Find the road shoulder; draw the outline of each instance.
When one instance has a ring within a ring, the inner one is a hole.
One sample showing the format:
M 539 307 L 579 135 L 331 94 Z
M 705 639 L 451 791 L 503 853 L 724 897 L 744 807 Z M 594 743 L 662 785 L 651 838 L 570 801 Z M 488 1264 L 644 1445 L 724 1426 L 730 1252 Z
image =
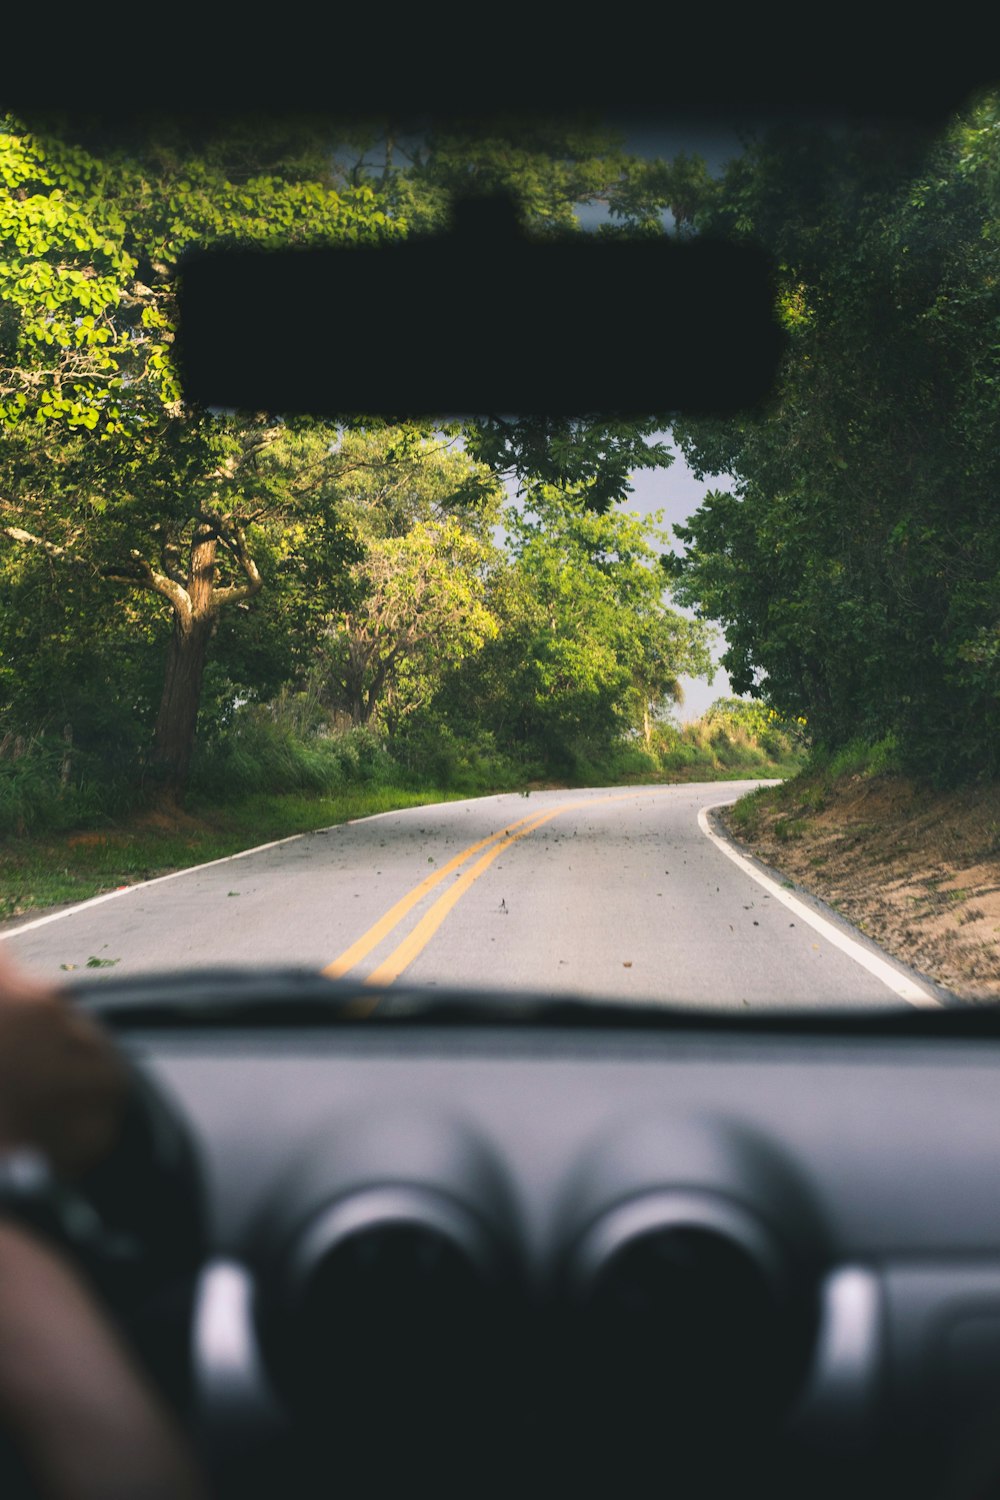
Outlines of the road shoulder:
M 717 824 L 735 844 L 773 874 L 822 903 L 886 951 L 950 995 L 971 1003 L 1000 1001 L 1000 788 L 993 786 L 943 792 L 925 788 L 897 775 L 847 775 L 832 781 L 804 775 L 718 811 Z

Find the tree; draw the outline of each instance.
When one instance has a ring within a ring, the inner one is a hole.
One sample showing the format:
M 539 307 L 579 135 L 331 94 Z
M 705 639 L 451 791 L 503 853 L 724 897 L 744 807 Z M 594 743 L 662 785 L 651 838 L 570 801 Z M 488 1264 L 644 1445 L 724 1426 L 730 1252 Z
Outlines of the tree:
M 503 742 L 537 756 L 554 769 L 563 769 L 581 753 L 598 757 L 631 735 L 644 734 L 655 717 L 678 698 L 680 674 L 711 674 L 708 628 L 680 616 L 664 604 L 664 580 L 653 541 L 663 539 L 636 517 L 616 511 L 603 516 L 585 508 L 578 497 L 544 485 L 533 492 L 526 508 L 511 507 L 506 515 L 511 562 L 493 577 L 491 599 L 502 624 L 497 638 L 453 675 L 445 696 L 453 714 L 472 713 Z
M 358 602 L 333 619 L 323 651 L 323 671 L 355 725 L 368 724 L 377 714 L 391 730 L 430 697 L 443 672 L 479 650 L 486 640 L 496 637 L 499 625 L 483 600 L 483 575 L 496 550 L 473 536 L 455 520 L 437 522 L 419 521 L 403 535 L 369 542 L 364 558 L 353 569 Z
M 338 434 L 337 499 L 338 512 L 362 542 L 405 536 L 417 523 L 438 523 L 458 518 L 464 528 L 481 541 L 488 540 L 499 523 L 505 492 L 494 471 L 473 459 L 455 423 L 445 427 L 387 424 L 348 428 Z
M 86 573 L 120 589 L 150 593 L 172 626 L 150 760 L 169 796 L 180 796 L 189 768 L 208 645 L 224 610 L 250 605 L 265 584 L 258 553 L 264 528 L 312 511 L 330 535 L 327 562 L 342 550 L 339 528 L 317 500 L 315 483 L 300 484 L 289 474 L 288 426 L 269 414 L 229 416 L 184 407 L 170 361 L 178 258 L 192 243 L 298 243 L 323 237 L 349 240 L 402 232 L 378 208 L 369 187 L 337 192 L 316 153 L 290 163 L 266 131 L 248 139 L 208 142 L 198 157 L 152 137 L 130 154 L 117 149 L 104 156 L 7 122 L 0 139 L 0 220 L 10 247 L 0 269 L 0 419 L 11 434 L 0 461 L 0 534 L 17 547 L 35 548 L 65 569 L 66 579 Z M 318 466 L 336 467 L 334 432 L 328 429 L 312 456 Z M 261 159 L 277 149 L 282 174 L 262 172 Z
M 763 415 L 733 422 L 678 422 L 674 433 L 700 475 L 729 472 L 738 480 L 735 494 L 713 492 L 683 532 L 689 551 L 680 566 L 676 593 L 723 623 L 729 647 L 723 659 L 737 691 L 761 694 L 784 718 L 805 717 L 816 740 L 832 747 L 855 737 L 896 737 L 908 766 L 946 779 L 996 769 L 1000 706 L 997 606 L 1000 554 L 994 502 L 1000 483 L 1000 370 L 995 333 L 1000 317 L 995 261 L 1000 221 L 1000 101 L 988 95 L 935 141 L 867 127 L 768 132 L 730 170 L 702 226 L 763 241 L 781 265 L 778 310 L 789 334 L 789 349 L 774 400 Z

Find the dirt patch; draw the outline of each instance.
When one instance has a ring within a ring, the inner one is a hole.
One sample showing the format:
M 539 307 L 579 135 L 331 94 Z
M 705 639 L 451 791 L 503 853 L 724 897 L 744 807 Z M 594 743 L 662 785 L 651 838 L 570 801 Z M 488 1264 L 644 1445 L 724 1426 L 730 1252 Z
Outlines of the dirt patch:
M 191 814 L 176 806 L 168 805 L 150 808 L 135 816 L 132 823 L 136 830 L 174 834 L 179 833 L 205 833 L 210 827 L 206 820 Z
M 126 833 L 88 831 L 66 836 L 65 848 L 72 849 L 124 848 L 134 841 L 133 835 Z
M 1000 786 L 967 788 L 957 792 L 935 792 L 898 776 L 852 776 L 830 783 L 801 778 L 757 795 L 721 815 L 728 829 L 757 856 L 830 904 L 886 949 L 961 996 L 972 1001 L 1000 1001 Z

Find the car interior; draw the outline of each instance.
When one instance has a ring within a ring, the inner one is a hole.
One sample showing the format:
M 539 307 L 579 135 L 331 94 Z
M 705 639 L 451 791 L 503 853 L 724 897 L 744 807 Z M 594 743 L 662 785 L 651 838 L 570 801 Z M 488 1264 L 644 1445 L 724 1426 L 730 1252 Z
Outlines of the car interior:
M 356 985 L 291 968 L 185 970 L 146 978 L 82 977 L 70 992 L 115 1035 L 133 1070 L 129 1125 L 113 1155 L 78 1185 L 36 1204 L 95 1282 L 195 1441 L 218 1497 L 342 1494 L 641 1494 L 900 1495 L 968 1500 L 1000 1491 L 1000 1023 L 985 1006 L 827 1013 L 803 1007 L 764 1016 L 458 991 L 395 985 L 362 1017 Z M 891 96 L 875 68 L 850 77 L 865 110 L 875 99 L 898 116 L 929 107 L 925 93 Z M 740 373 L 750 389 L 776 351 L 766 350 Z M 696 90 L 687 86 L 671 119 L 697 114 Z M 969 80 L 941 77 L 944 110 Z M 198 306 L 206 320 L 225 316 L 216 294 Z M 800 79 L 777 107 L 803 108 Z M 684 405 L 683 378 L 669 400 Z

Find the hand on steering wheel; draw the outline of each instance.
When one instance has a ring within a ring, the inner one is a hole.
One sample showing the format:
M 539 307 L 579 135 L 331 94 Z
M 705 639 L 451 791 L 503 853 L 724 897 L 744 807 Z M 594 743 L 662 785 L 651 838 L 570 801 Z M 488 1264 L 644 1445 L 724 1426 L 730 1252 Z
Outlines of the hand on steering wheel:
M 70 1177 L 88 1169 L 106 1154 L 118 1134 L 127 1091 L 127 1074 L 124 1062 L 104 1032 L 80 1010 L 66 1003 L 56 990 L 32 980 L 15 969 L 0 946 L 0 1151 L 26 1147 L 43 1153 L 55 1172 Z
M 144 1074 L 130 1067 L 103 1030 L 69 999 L 16 973 L 0 950 L 0 1484 L 5 1492 L 70 1500 L 126 1500 L 139 1493 L 171 1500 L 204 1498 L 204 1485 L 177 1422 L 159 1400 L 164 1393 L 180 1407 L 186 1394 L 190 1297 L 203 1249 L 200 1179 L 192 1144 L 180 1118 Z
M 104 1030 L 79 1007 L 56 991 L 16 973 L 0 948 L 0 1209 L 68 1249 L 125 1322 L 137 1303 L 197 1268 L 203 1248 L 203 1219 L 199 1173 L 192 1142 L 180 1118 L 146 1076 L 128 1064 Z

